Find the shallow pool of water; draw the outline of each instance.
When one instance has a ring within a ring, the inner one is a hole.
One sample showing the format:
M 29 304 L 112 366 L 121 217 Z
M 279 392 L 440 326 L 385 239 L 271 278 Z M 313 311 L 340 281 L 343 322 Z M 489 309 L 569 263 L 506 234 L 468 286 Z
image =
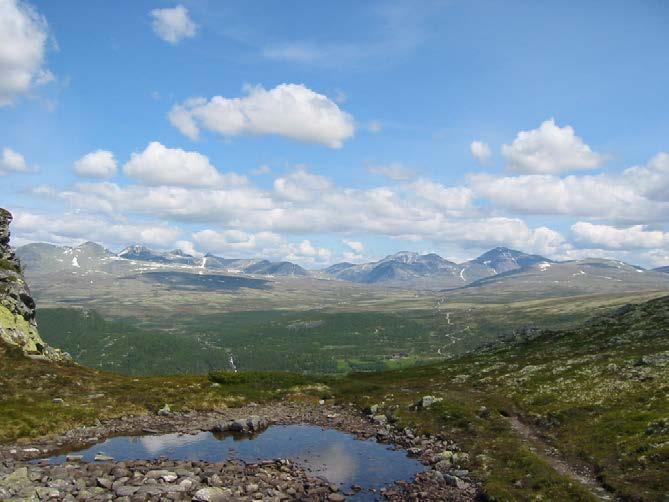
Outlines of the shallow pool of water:
M 194 435 L 173 434 L 138 436 L 121 436 L 112 438 L 83 450 L 67 453 L 83 455 L 83 460 L 94 462 L 95 455 L 101 453 L 113 457 L 115 461 L 149 459 L 161 457 L 177 460 L 196 460 L 216 462 L 234 458 L 250 462 L 266 459 L 285 458 L 291 459 L 316 476 L 322 476 L 346 490 L 353 485 L 360 485 L 364 490 L 379 489 L 398 480 L 412 480 L 417 473 L 426 469 L 418 460 L 407 457 L 406 452 L 369 440 L 358 440 L 353 436 L 339 431 L 308 425 L 290 425 L 285 426 L 272 426 L 260 434 L 253 436 L 244 435 L 238 436 L 222 435 L 205 432 Z M 62 463 L 67 459 L 64 454 L 47 459 L 52 463 Z M 368 498 L 370 495 L 360 494 L 360 498 Z

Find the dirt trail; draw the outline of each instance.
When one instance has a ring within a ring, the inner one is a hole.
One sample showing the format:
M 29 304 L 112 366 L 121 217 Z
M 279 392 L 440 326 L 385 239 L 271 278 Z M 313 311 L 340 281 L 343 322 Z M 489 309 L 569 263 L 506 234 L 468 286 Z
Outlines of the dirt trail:
M 523 442 L 527 443 L 531 450 L 539 457 L 546 462 L 559 473 L 572 479 L 579 483 L 598 499 L 603 500 L 614 500 L 613 495 L 609 493 L 595 477 L 593 474 L 585 469 L 569 464 L 558 456 L 553 448 L 542 440 L 532 428 L 522 422 L 515 415 L 507 418 L 511 428 L 523 438 Z

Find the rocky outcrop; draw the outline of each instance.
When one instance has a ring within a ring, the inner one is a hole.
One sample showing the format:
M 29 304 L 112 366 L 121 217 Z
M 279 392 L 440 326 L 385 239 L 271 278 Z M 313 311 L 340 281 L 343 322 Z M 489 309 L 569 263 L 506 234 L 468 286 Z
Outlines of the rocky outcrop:
M 227 432 L 252 434 L 261 432 L 269 426 L 269 423 L 267 419 L 253 414 L 251 417 L 231 420 L 217 425 L 211 430 L 214 432 L 220 432 L 222 433 Z
M 0 340 L 11 345 L 18 346 L 27 356 L 57 361 L 70 360 L 69 355 L 50 347 L 43 342 L 37 330 L 37 325 L 35 317 L 35 304 L 22 272 L 21 265 L 10 245 L 10 233 L 9 226 L 12 220 L 12 216 L 10 212 L 0 207 Z

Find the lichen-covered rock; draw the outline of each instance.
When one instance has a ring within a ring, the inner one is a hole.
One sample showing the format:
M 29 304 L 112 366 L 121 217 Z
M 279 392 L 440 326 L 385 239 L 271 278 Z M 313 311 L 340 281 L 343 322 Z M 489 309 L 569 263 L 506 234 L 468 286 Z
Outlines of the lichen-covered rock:
M 432 405 L 440 402 L 443 401 L 443 398 L 429 395 L 425 395 L 427 396 L 423 396 L 421 400 L 416 403 L 416 407 L 419 408 L 426 409 L 432 406 Z
M 156 412 L 160 416 L 170 416 L 172 412 L 170 407 L 169 404 L 166 404 Z
M 28 356 L 56 361 L 70 360 L 69 355 L 46 345 L 39 335 L 35 318 L 35 304 L 22 273 L 21 265 L 10 245 L 10 233 L 9 226 L 12 220 L 12 216 L 10 212 L 0 207 L 0 340 L 8 344 L 17 346 Z

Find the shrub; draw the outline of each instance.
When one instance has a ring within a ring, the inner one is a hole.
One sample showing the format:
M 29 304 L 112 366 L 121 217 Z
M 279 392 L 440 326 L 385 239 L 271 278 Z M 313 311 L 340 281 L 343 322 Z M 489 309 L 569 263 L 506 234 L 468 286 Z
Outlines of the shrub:
M 285 388 L 315 383 L 316 380 L 297 373 L 281 372 L 265 372 L 253 371 L 243 372 L 218 371 L 209 373 L 209 379 L 213 382 L 228 386 L 245 386 L 269 388 Z
M 13 271 L 17 273 L 21 273 L 21 267 L 15 262 L 8 260 L 4 259 L 0 259 L 0 269 L 9 270 Z

